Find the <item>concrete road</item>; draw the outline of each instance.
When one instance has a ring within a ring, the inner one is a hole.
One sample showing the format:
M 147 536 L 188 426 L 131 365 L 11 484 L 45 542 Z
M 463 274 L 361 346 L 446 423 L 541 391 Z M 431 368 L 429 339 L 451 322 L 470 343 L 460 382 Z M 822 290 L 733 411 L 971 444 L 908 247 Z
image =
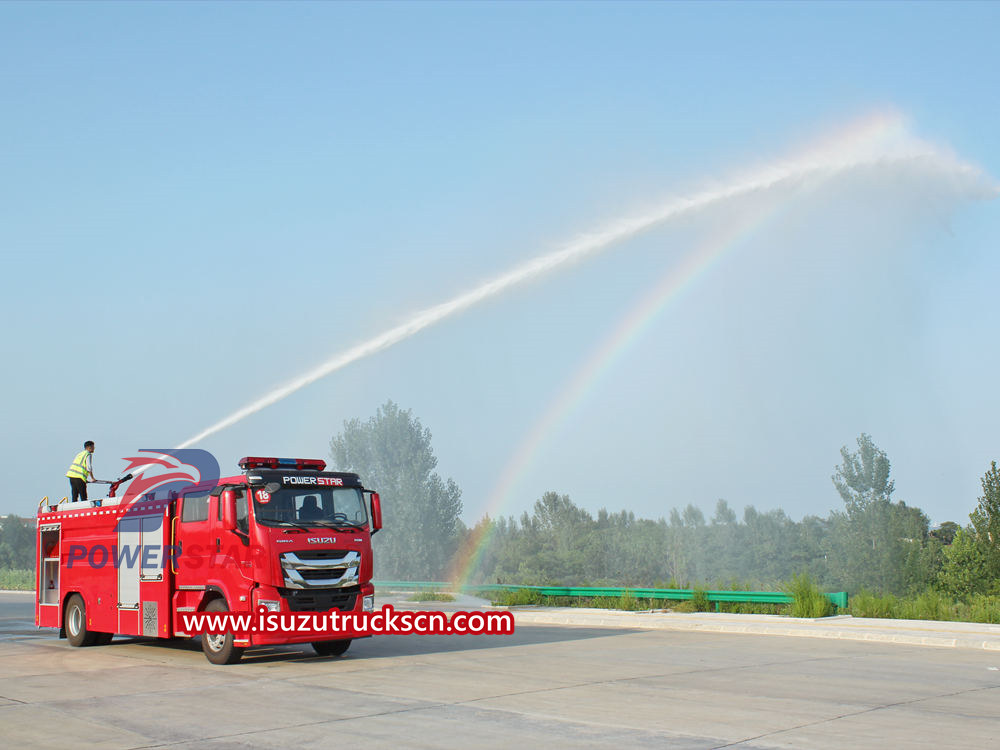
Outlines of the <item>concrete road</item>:
M 289 747 L 551 748 L 630 747 L 683 748 L 988 748 L 1000 744 L 1000 653 L 777 636 L 548 626 L 519 627 L 515 635 L 499 637 L 386 637 L 355 642 L 344 658 L 318 658 L 306 648 L 282 648 L 251 652 L 241 665 L 220 668 L 207 664 L 196 643 L 119 638 L 111 646 L 76 649 L 31 625 L 31 598 L 0 593 L 0 736 L 8 747 L 196 748 Z

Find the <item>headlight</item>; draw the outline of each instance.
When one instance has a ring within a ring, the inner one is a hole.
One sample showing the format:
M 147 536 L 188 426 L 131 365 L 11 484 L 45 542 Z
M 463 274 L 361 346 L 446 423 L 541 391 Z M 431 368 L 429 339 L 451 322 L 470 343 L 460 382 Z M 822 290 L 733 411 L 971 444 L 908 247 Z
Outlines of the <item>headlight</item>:
M 363 611 L 370 612 L 374 610 L 374 596 L 363 596 Z
M 257 605 L 266 607 L 267 610 L 276 612 L 281 610 L 281 601 L 265 600 L 259 600 Z

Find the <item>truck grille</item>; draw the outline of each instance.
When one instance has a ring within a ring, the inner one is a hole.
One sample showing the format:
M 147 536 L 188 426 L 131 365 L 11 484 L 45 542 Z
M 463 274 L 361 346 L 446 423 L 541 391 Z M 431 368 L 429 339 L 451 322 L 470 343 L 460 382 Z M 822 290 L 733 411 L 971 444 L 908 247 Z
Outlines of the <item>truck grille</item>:
M 352 550 L 306 550 L 285 552 L 280 555 L 280 563 L 282 568 L 285 588 L 293 589 L 322 588 L 343 588 L 358 585 L 361 556 L 359 552 Z
M 330 578 L 330 571 L 326 569 L 301 569 L 297 572 L 305 581 L 312 581 L 325 580 Z
M 354 610 L 360 590 L 357 586 L 344 589 L 315 589 L 311 590 L 289 589 L 279 589 L 279 593 L 286 601 L 291 611 L 325 612 L 334 609 L 345 611 Z
M 342 560 L 348 554 L 349 550 L 301 550 L 294 553 L 300 560 L 312 561 L 315 560 Z

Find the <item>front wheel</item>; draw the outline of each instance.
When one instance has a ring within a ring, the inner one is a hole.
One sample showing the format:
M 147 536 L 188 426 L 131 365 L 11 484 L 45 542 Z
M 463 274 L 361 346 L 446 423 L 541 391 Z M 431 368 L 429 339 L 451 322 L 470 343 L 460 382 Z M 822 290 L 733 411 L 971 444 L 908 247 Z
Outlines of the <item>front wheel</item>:
M 311 644 L 316 653 L 321 656 L 341 656 L 347 651 L 351 643 L 351 638 L 344 640 L 340 640 L 313 642 Z
M 235 646 L 233 633 L 229 632 L 224 634 L 211 634 L 205 633 L 201 635 L 202 648 L 206 657 L 211 663 L 219 665 L 236 663 L 240 661 L 245 648 Z M 226 605 L 221 599 L 214 599 L 205 608 L 204 612 L 224 612 L 229 610 Z
M 97 634 L 87 629 L 87 621 L 84 600 L 79 594 L 72 594 L 69 599 L 66 606 L 64 622 L 67 639 L 72 646 L 77 647 L 90 646 L 95 643 Z

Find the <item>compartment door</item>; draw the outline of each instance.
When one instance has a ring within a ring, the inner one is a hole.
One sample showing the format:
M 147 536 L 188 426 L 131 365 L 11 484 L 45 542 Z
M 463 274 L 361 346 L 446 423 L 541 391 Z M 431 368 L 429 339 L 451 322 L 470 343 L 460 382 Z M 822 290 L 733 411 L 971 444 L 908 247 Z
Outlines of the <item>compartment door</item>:
M 40 627 L 59 627 L 61 623 L 61 584 L 60 577 L 61 569 L 60 546 L 61 524 L 45 524 L 38 528 L 36 582 L 37 601 L 36 606 L 36 625 Z
M 165 553 L 164 544 L 164 528 L 165 522 L 163 516 L 145 516 L 140 518 L 141 524 L 141 540 L 142 550 L 139 563 L 141 567 L 140 576 L 141 581 L 159 581 L 163 579 L 163 557 Z M 147 549 L 151 549 L 151 554 L 147 554 Z
M 120 560 L 118 568 L 118 609 L 139 609 L 139 585 L 141 570 L 142 544 L 142 526 L 144 517 L 130 517 L 126 516 L 120 520 L 118 525 L 117 554 Z

